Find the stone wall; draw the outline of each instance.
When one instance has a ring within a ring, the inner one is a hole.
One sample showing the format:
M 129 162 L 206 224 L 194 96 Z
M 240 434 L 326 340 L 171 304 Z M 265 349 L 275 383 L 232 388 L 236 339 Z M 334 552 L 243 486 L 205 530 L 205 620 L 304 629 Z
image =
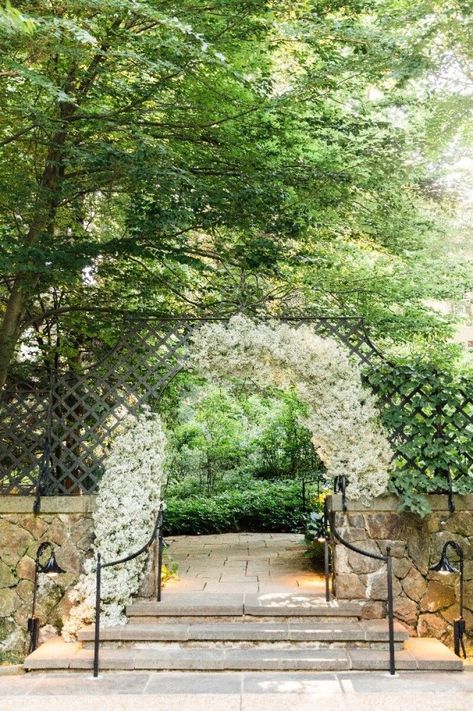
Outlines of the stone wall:
M 42 541 L 50 541 L 54 546 L 58 563 L 67 572 L 53 579 L 40 573 L 36 613 L 43 625 L 42 636 L 53 631 L 51 624 L 58 631 L 70 607 L 67 592 L 76 582 L 85 558 L 90 550 L 93 536 L 92 517 L 94 497 L 44 497 L 41 502 L 41 513 L 36 516 L 32 514 L 34 497 L 0 497 L 0 659 L 14 658 L 15 654 L 21 655 L 25 652 L 27 620 L 31 613 L 34 573 L 34 560 L 38 546 Z
M 454 496 L 455 513 L 448 512 L 446 496 L 428 496 L 432 512 L 423 519 L 412 513 L 398 513 L 396 497 L 379 497 L 369 508 L 358 502 L 348 501 L 348 510 L 343 514 L 341 496 L 330 497 L 338 531 L 347 541 L 369 552 L 386 554 L 386 545 L 392 545 L 394 581 L 394 607 L 396 617 L 408 626 L 413 634 L 420 636 L 434 636 L 449 642 L 452 634 L 451 622 L 459 613 L 459 575 L 435 573 L 429 570 L 430 566 L 438 562 L 444 542 L 452 539 L 462 546 L 465 556 L 465 616 L 467 629 L 473 630 L 473 496 Z M 334 587 L 337 598 L 366 599 L 365 614 L 370 617 L 384 617 L 386 606 L 386 564 L 360 555 L 336 543 L 334 559 Z M 455 561 L 455 553 L 450 560 Z

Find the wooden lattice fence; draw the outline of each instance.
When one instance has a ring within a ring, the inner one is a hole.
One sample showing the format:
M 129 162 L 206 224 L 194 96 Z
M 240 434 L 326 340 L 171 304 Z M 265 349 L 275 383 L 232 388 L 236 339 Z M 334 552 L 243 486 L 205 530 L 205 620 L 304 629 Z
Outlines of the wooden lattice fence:
M 20 369 L 15 371 L 0 396 L 0 493 L 56 495 L 89 494 L 95 491 L 101 476 L 108 446 L 126 416 L 145 404 L 156 410 L 167 383 L 185 366 L 186 347 L 193 331 L 201 325 L 203 319 L 187 318 L 125 318 L 115 330 L 116 337 L 103 342 L 92 336 L 85 344 L 80 362 L 73 368 L 63 369 L 51 349 L 45 358 L 23 363 Z M 382 412 L 396 456 L 397 472 L 413 472 L 418 478 L 421 491 L 442 491 L 446 493 L 467 487 L 471 480 L 473 457 L 473 394 L 470 382 L 449 383 L 449 398 L 445 398 L 445 382 L 440 377 L 423 377 L 408 368 L 403 370 L 387 362 L 369 339 L 361 319 L 351 318 L 302 317 L 284 318 L 295 326 L 307 322 L 320 335 L 330 336 L 342 343 L 363 367 L 366 381 L 379 395 Z M 453 448 L 457 454 L 453 469 L 442 455 Z

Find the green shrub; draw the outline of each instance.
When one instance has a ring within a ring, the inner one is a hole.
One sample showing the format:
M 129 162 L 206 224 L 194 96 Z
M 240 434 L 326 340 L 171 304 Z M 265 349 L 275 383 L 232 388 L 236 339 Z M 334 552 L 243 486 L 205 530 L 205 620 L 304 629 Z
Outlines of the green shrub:
M 291 481 L 278 482 L 254 481 L 244 489 L 229 490 L 212 497 L 204 495 L 194 495 L 183 498 L 175 496 L 169 496 L 166 502 L 167 506 L 165 513 L 165 535 L 204 534 L 243 531 L 294 532 L 303 532 L 306 526 L 307 514 L 302 505 L 300 486 L 297 482 Z

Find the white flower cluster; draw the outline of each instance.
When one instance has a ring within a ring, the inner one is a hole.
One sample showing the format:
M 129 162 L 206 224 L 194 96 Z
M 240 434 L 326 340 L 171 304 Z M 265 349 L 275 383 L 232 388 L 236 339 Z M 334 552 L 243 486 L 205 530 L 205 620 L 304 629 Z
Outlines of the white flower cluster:
M 246 317 L 239 315 L 231 318 L 227 325 L 221 322 L 206 324 L 194 335 L 190 355 L 190 364 L 206 378 L 233 377 L 251 379 L 259 386 L 294 387 L 298 396 L 308 407 L 308 415 L 304 423 L 311 433 L 314 446 L 325 466 L 329 477 L 344 475 L 349 479 L 347 495 L 354 499 L 362 497 L 368 499 L 381 495 L 386 489 L 392 453 L 384 431 L 379 422 L 375 398 L 362 384 L 360 370 L 350 360 L 347 352 L 332 339 L 319 337 L 308 326 L 292 327 L 286 324 L 256 324 Z
M 67 638 L 73 637 L 81 626 L 93 621 L 95 610 L 95 567 L 96 552 L 100 551 L 103 563 L 124 557 L 139 549 L 151 535 L 161 500 L 161 488 L 164 478 L 163 468 L 165 451 L 165 439 L 160 418 L 154 414 L 145 413 L 131 420 L 128 429 L 114 440 L 108 457 L 105 462 L 105 471 L 101 482 L 93 516 L 95 537 L 93 558 L 87 561 L 86 570 L 71 594 L 71 598 L 76 604 L 63 628 L 63 635 Z M 105 568 L 102 572 L 102 620 L 104 625 L 123 624 L 125 620 L 123 612 L 132 595 L 138 591 L 146 562 L 146 554 L 122 565 Z

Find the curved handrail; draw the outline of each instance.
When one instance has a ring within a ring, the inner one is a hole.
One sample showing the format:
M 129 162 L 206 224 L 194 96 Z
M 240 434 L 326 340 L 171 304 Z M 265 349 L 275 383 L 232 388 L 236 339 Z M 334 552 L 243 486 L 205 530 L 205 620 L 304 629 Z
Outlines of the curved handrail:
M 334 511 L 328 508 L 328 498 L 326 498 L 324 504 L 324 523 L 325 527 L 324 550 L 325 577 L 326 585 L 326 601 L 330 602 L 330 595 L 329 576 L 330 572 L 329 557 L 329 534 L 331 533 L 333 538 L 349 549 L 356 553 L 367 557 L 385 562 L 387 566 L 387 593 L 389 648 L 389 671 L 391 675 L 396 675 L 395 660 L 394 633 L 393 585 L 392 560 L 391 546 L 386 546 L 386 555 L 372 553 L 362 549 L 355 545 L 345 540 L 336 529 Z M 343 513 L 347 509 L 343 506 Z
M 149 540 L 137 551 L 122 558 L 112 561 L 105 563 L 101 563 L 101 568 L 110 567 L 127 562 L 134 559 L 146 551 L 152 544 L 156 537 L 162 518 L 163 508 L 161 503 L 158 513 L 153 531 Z
M 331 527 L 331 531 L 334 537 L 341 543 L 349 549 L 359 554 L 375 559 L 387 562 L 387 555 L 385 556 L 366 551 L 354 545 L 347 541 L 340 535 L 336 529 L 334 524 L 332 523 Z M 388 546 L 386 550 L 391 549 Z
M 163 503 L 161 502 L 151 536 L 143 546 L 138 550 L 128 555 L 116 560 L 103 563 L 101 559 L 101 554 L 97 551 L 96 580 L 95 623 L 94 646 L 93 673 L 94 678 L 98 678 L 99 668 L 100 626 L 101 577 L 102 569 L 125 563 L 136 558 L 148 550 L 155 540 L 158 544 L 158 557 L 156 574 L 157 602 L 161 601 L 161 590 L 162 564 L 164 543 L 163 534 Z

